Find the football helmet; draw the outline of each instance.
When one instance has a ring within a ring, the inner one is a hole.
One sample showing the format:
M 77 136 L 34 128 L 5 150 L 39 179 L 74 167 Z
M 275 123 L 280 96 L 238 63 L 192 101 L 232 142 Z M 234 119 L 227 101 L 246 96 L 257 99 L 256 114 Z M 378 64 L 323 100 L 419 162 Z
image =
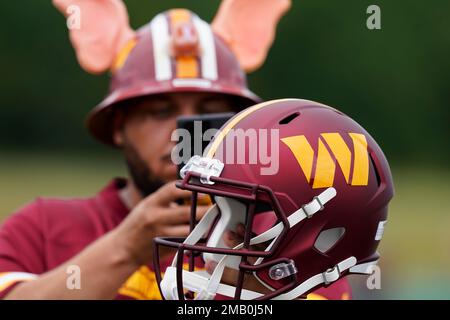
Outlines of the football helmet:
M 159 286 L 164 299 L 213 299 L 218 295 L 239 299 L 298 299 L 321 287 L 325 287 L 350 273 L 370 274 L 379 257 L 377 249 L 383 234 L 388 212 L 388 204 L 393 196 L 393 183 L 389 165 L 381 149 L 367 131 L 347 115 L 331 107 L 316 102 L 296 99 L 284 99 L 257 104 L 241 112 L 228 121 L 214 137 L 202 157 L 194 156 L 181 171 L 182 180 L 177 183 L 178 188 L 192 191 L 191 233 L 185 238 L 157 237 L 154 241 L 154 265 Z M 223 237 L 225 230 L 234 230 L 241 222 L 246 227 L 242 243 L 232 248 L 225 247 Z M 198 193 L 209 194 L 214 204 L 197 224 L 195 220 Z M 167 270 L 161 270 L 158 253 L 161 246 L 176 248 L 176 255 Z M 267 156 L 252 157 L 252 150 L 264 148 L 263 144 L 268 144 L 273 156 L 275 170 L 269 170 Z M 267 290 L 260 292 L 243 287 L 245 275 L 253 275 Z M 223 283 L 222 278 L 225 268 L 235 269 L 238 275 L 234 283 Z M 199 259 L 203 263 L 213 261 L 217 263 L 212 275 L 196 268 Z M 239 148 L 244 153 L 239 160 Z

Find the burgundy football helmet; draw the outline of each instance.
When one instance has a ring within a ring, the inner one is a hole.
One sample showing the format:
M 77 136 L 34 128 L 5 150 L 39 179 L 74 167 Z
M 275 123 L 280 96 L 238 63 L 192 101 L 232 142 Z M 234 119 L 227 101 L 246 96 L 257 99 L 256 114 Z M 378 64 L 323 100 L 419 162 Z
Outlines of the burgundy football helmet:
M 393 182 L 388 162 L 375 140 L 356 122 L 338 110 L 312 101 L 293 99 L 285 99 L 261 103 L 242 111 L 225 124 L 211 142 L 202 157 L 194 156 L 180 173 L 184 179 L 177 184 L 179 188 L 192 191 L 191 232 L 187 238 L 174 238 L 160 237 L 155 239 L 155 269 L 162 296 L 166 299 L 212 299 L 218 295 L 239 299 L 297 299 L 321 287 L 325 287 L 350 273 L 370 274 L 379 257 L 377 250 L 387 218 L 388 204 L 393 195 Z M 234 230 L 239 223 L 245 224 L 245 234 L 242 243 L 233 248 L 227 248 L 222 240 L 225 230 Z M 199 222 L 195 221 L 197 193 L 209 194 L 214 204 Z M 175 248 L 177 253 L 167 270 L 161 270 L 158 253 L 160 245 Z M 262 293 L 243 287 L 245 274 L 251 274 L 267 289 Z M 204 262 L 215 261 L 217 265 L 211 275 L 195 268 L 197 260 Z M 222 283 L 224 268 L 236 269 L 238 275 L 235 283 Z M 258 158 L 251 155 L 254 149 L 263 150 L 268 144 L 273 162 L 269 169 L 268 152 Z

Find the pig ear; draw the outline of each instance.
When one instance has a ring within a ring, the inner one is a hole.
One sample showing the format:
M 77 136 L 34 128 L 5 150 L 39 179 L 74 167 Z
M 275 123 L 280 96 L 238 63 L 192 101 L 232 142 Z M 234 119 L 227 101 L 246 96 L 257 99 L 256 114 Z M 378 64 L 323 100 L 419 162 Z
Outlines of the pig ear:
M 71 42 L 76 52 L 77 58 L 82 68 L 88 72 L 96 74 L 103 72 L 111 67 L 120 51 L 125 45 L 129 41 L 135 37 L 135 33 L 129 25 L 128 13 L 124 4 L 121 0 L 52 0 L 55 7 L 65 15 L 68 19 L 68 24 Z
M 212 23 L 213 31 L 224 39 L 232 49 L 239 61 L 243 69 L 248 72 L 254 71 L 264 63 L 268 52 L 274 40 L 277 23 L 286 11 L 291 7 L 291 0 L 223 0 L 221 4 L 218 12 Z

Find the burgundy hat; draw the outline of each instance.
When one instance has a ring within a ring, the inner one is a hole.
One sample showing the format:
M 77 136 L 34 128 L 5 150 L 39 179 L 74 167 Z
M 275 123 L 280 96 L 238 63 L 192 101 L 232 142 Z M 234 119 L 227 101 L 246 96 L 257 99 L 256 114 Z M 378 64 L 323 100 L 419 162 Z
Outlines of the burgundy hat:
M 137 33 L 131 44 L 132 48 L 124 64 L 113 72 L 109 92 L 106 98 L 90 112 L 87 121 L 87 126 L 90 132 L 99 140 L 108 144 L 113 144 L 111 132 L 112 126 L 113 106 L 127 99 L 157 94 L 180 92 L 196 92 L 219 93 L 241 98 L 237 100 L 240 105 L 236 107 L 239 110 L 262 101 L 259 97 L 247 88 L 246 76 L 235 56 L 230 49 L 219 36 L 214 34 L 209 24 L 203 21 L 199 17 L 187 10 L 183 10 L 182 14 L 186 16 L 186 21 L 180 22 L 175 21 L 181 13 L 181 9 L 160 13 L 148 24 L 142 27 Z

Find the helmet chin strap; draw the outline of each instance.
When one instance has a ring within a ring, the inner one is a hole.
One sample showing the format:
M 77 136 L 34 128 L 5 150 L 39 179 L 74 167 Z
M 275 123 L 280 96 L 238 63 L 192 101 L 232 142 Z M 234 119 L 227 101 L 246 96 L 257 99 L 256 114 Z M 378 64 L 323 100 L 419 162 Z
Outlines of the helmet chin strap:
M 224 255 L 217 264 L 217 265 L 210 277 L 205 271 L 196 271 L 192 272 L 185 270 L 182 271 L 183 279 L 183 288 L 197 293 L 196 300 L 212 300 L 218 294 L 230 297 L 234 297 L 236 287 L 221 283 L 222 276 L 225 270 L 227 260 L 236 256 L 231 255 Z M 295 299 L 311 289 L 323 283 L 329 284 L 339 279 L 343 271 L 350 270 L 359 273 L 365 273 L 370 268 L 367 264 L 356 266 L 357 260 L 355 257 L 349 257 L 336 265 L 335 267 L 318 274 L 308 279 L 295 288 L 274 298 L 275 299 Z M 287 219 L 291 228 L 305 219 L 310 218 L 318 212 L 324 209 L 324 205 L 336 196 L 336 190 L 332 187 L 327 189 L 317 196 L 310 202 L 291 214 Z M 183 244 L 195 245 L 210 227 L 215 219 L 219 214 L 219 210 L 216 203 L 205 215 L 185 240 Z M 161 288 L 166 299 L 178 299 L 177 286 L 176 267 L 177 253 L 172 262 L 171 266 L 167 268 L 161 284 Z M 265 249 L 268 250 L 283 230 L 283 223 L 281 222 L 273 227 L 250 240 L 250 245 L 259 244 L 271 240 L 273 242 Z M 261 293 L 243 289 L 240 297 L 245 300 L 261 297 Z M 232 249 L 237 250 L 243 248 L 243 242 Z

